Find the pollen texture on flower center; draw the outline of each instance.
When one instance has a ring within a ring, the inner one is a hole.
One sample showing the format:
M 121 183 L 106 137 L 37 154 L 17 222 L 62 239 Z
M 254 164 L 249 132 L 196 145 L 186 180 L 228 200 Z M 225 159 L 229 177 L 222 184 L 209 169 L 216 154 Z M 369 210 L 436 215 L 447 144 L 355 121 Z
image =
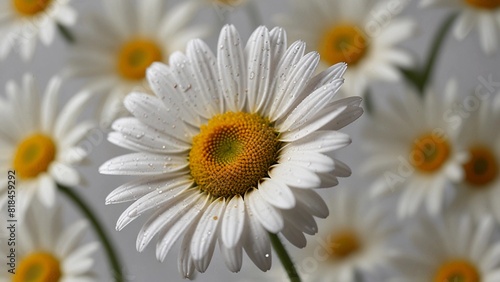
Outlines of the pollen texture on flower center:
M 125 79 L 134 80 L 143 79 L 145 76 L 146 70 L 153 62 L 162 60 L 162 54 L 161 50 L 155 42 L 145 39 L 135 39 L 137 40 L 132 40 L 123 45 L 118 54 L 118 59 L 117 66 L 119 74 Z
M 430 134 L 425 134 L 416 140 L 413 145 L 410 154 L 410 160 L 411 164 L 421 172 L 426 173 L 433 173 L 440 169 L 450 156 L 451 149 L 448 141 L 444 138 Z
M 50 4 L 51 4 L 52 0 L 13 0 L 13 4 L 16 11 L 20 14 L 26 16 L 32 16 L 41 12 L 45 11 Z
M 361 244 L 358 237 L 355 232 L 349 230 L 343 231 L 332 235 L 332 239 L 329 242 L 332 258 L 337 259 L 343 259 L 351 255 L 357 251 L 361 248 Z
M 498 176 L 498 172 L 499 166 L 493 152 L 486 147 L 480 146 L 469 148 L 470 157 L 469 161 L 464 164 L 465 178 L 466 182 L 471 185 L 475 188 L 480 188 L 486 186 L 496 180 Z
M 199 134 L 193 138 L 193 144 L 189 156 L 189 164 L 192 176 L 200 189 L 209 193 L 216 197 L 224 197 L 229 198 L 236 195 L 242 195 L 252 187 L 257 187 L 259 180 L 266 176 L 271 165 L 276 164 L 277 153 L 280 147 L 278 135 L 268 120 L 256 114 L 228 112 L 212 117 L 206 125 L 202 126 Z
M 13 275 L 12 280 L 14 282 L 50 282 L 59 281 L 62 274 L 60 268 L 60 264 L 57 258 L 52 255 L 48 253 L 42 252 L 37 252 L 30 255 L 22 259 L 17 270 L 15 275 Z
M 368 47 L 367 40 L 361 31 L 357 26 L 349 24 L 343 24 L 341 25 L 337 25 L 325 32 L 324 36 L 320 39 L 319 46 L 319 52 L 322 59 L 329 64 L 335 64 L 341 62 L 345 62 L 350 65 L 353 65 L 359 62 L 366 54 Z
M 450 281 L 451 282 L 455 281 L 472 282 L 477 282 L 482 281 L 476 267 L 467 261 L 463 260 L 453 260 L 445 263 L 440 266 L 433 280 L 436 282 Z
M 18 146 L 14 158 L 13 166 L 14 168 L 21 178 L 27 179 L 36 177 L 41 173 L 47 171 L 50 165 L 55 158 L 56 154 L 56 146 L 50 137 L 42 134 L 35 134 L 24 139 Z
M 492 10 L 496 9 L 500 7 L 500 0 L 465 0 L 467 4 L 480 9 Z

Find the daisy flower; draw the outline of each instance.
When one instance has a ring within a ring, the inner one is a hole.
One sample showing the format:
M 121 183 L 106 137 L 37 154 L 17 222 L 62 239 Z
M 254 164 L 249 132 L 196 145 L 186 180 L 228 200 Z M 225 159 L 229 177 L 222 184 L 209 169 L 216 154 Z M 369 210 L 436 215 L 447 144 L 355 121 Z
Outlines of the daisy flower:
M 70 0 L 9 0 L 0 2 L 0 59 L 4 59 L 12 49 L 18 50 L 21 56 L 25 60 L 29 60 L 33 56 L 38 36 L 44 45 L 48 45 L 52 43 L 54 39 L 58 24 L 65 26 L 70 26 L 75 24 L 77 17 L 77 12 L 68 4 Z
M 165 12 L 165 1 L 161 0 L 126 1 L 120 0 L 105 0 L 103 14 L 87 16 L 88 29 L 87 33 L 77 34 L 77 41 L 71 57 L 67 71 L 70 76 L 83 77 L 88 78 L 88 88 L 104 93 L 101 112 L 101 122 L 109 124 L 124 110 L 122 105 L 124 96 L 136 88 L 147 88 L 145 77 L 147 66 L 156 61 L 166 62 L 172 52 L 183 49 L 189 39 L 208 35 L 208 26 L 185 27 L 192 18 L 197 10 L 198 3 L 194 1 L 186 1 Z
M 412 21 L 404 19 L 391 19 L 388 23 L 380 21 L 380 17 L 387 17 L 383 14 L 390 12 L 383 10 L 388 5 L 375 5 L 377 1 L 361 0 L 342 1 L 338 0 L 314 0 L 308 1 L 294 0 L 294 10 L 288 15 L 283 15 L 277 18 L 277 22 L 288 30 L 292 38 L 305 40 L 310 48 L 318 50 L 321 55 L 323 68 L 341 62 L 346 62 L 349 68 L 345 75 L 346 82 L 342 92 L 351 95 L 361 96 L 365 92 L 369 84 L 374 81 L 399 81 L 402 77 L 398 67 L 404 67 L 410 68 L 414 63 L 409 53 L 394 46 L 412 37 L 414 26 Z
M 61 207 L 57 205 L 49 208 L 34 200 L 27 211 L 28 215 L 20 224 L 19 229 L 23 232 L 17 232 L 18 237 L 15 248 L 16 252 L 16 266 L 14 275 L 5 270 L 0 273 L 0 282 L 55 281 L 66 281 L 70 282 L 83 281 L 97 281 L 92 270 L 94 261 L 91 255 L 100 248 L 98 242 L 93 242 L 83 245 L 82 240 L 88 227 L 87 222 L 82 220 L 62 229 Z M 6 256 L 2 255 L 2 265 L 6 265 Z M 2 243 L 2 248 L 8 245 Z
M 203 272 L 208 268 L 217 241 L 228 268 L 235 273 L 241 269 L 243 248 L 257 266 L 264 271 L 269 270 L 271 263 L 271 248 L 268 233 L 281 233 L 293 243 L 302 240 L 303 233 L 314 234 L 318 228 L 313 217 L 327 217 L 328 209 L 323 200 L 313 189 L 336 186 L 338 177 L 350 176 L 350 169 L 342 162 L 333 158 L 329 153 L 350 144 L 350 138 L 337 130 L 357 119 L 362 113 L 359 96 L 334 101 L 335 94 L 342 84 L 345 64 L 336 65 L 314 77 L 320 55 L 314 52 L 304 54 L 305 46 L 304 42 L 295 42 L 288 47 L 285 32 L 280 27 L 269 31 L 264 27 L 257 28 L 245 45 L 234 26 L 225 26 L 220 33 L 216 57 L 202 40 L 193 40 L 188 45 L 186 54 L 176 52 L 170 57 L 169 66 L 157 62 L 148 69 L 147 76 L 155 95 L 133 93 L 125 98 L 125 106 L 135 117 L 118 119 L 113 125 L 114 131 L 107 138 L 113 143 L 138 152 L 114 158 L 101 166 L 100 173 L 115 175 L 136 175 L 142 178 L 115 189 L 107 198 L 107 204 L 134 201 L 118 219 L 117 230 L 121 229 L 145 212 L 153 212 L 138 235 L 137 248 L 140 252 L 158 234 L 157 258 L 163 261 L 177 239 L 183 238 L 179 259 L 179 270 L 183 276 L 189 277 L 196 271 Z
M 450 282 L 458 281 L 477 282 L 493 282 L 500 281 L 500 243 L 491 241 L 494 228 L 494 221 L 489 216 L 477 222 L 466 216 L 456 217 L 439 218 L 432 220 L 422 220 L 417 229 L 412 234 L 413 250 L 405 252 L 404 256 L 398 257 L 395 265 L 398 273 L 394 274 L 393 282 L 419 282 L 423 281 Z
M 332 281 L 333 276 L 335 281 L 344 282 L 351 282 L 356 281 L 356 275 L 373 278 L 381 269 L 387 266 L 397 253 L 392 248 L 394 235 L 399 231 L 387 215 L 381 205 L 370 204 L 368 197 L 362 197 L 358 191 L 347 190 L 343 188 L 336 190 L 329 202 L 330 212 L 328 219 L 320 221 L 319 232 L 316 236 L 312 237 L 306 249 L 297 256 L 304 259 L 295 261 L 304 281 Z
M 460 181 L 463 176 L 462 164 L 468 155 L 456 146 L 456 141 L 459 125 L 452 122 L 443 114 L 451 109 L 455 101 L 456 89 L 450 81 L 441 98 L 433 91 L 427 91 L 422 100 L 414 91 L 409 91 L 403 95 L 390 97 L 389 104 L 390 108 L 384 111 L 377 111 L 366 130 L 366 147 L 369 151 L 370 155 L 364 166 L 364 171 L 375 176 L 376 180 L 373 185 L 373 194 L 378 195 L 401 188 L 401 197 L 399 201 L 398 213 L 401 218 L 414 214 L 419 206 L 426 202 L 427 210 L 432 214 L 436 214 L 441 210 L 446 193 L 451 187 L 451 183 Z
M 448 0 L 422 0 L 422 6 L 438 5 L 450 7 L 461 11 L 454 28 L 454 36 L 459 40 L 463 40 L 475 26 L 477 26 L 481 47 L 485 53 L 491 55 L 496 52 L 498 48 L 500 29 L 500 0 L 456 0 L 452 1 Z
M 458 184 L 457 197 L 455 203 L 457 209 L 470 211 L 475 217 L 480 218 L 492 213 L 498 222 L 500 222 L 500 208 L 496 201 L 500 196 L 500 131 L 491 129 L 496 128 L 500 122 L 500 98 L 498 95 L 493 99 L 484 99 L 477 110 L 469 113 L 464 118 L 464 125 L 458 141 L 461 145 L 469 153 L 469 159 L 463 166 L 465 173 L 464 179 Z
M 87 151 L 77 145 L 96 124 L 90 122 L 76 123 L 76 119 L 83 109 L 89 97 L 88 93 L 82 92 L 76 95 L 67 103 L 57 117 L 57 110 L 58 93 L 62 80 L 58 77 L 51 78 L 41 102 L 32 74 L 26 74 L 23 78 L 22 86 L 17 85 L 14 81 L 9 81 L 6 86 L 7 98 L 0 98 L 0 153 L 0 169 L 4 173 L 0 187 L 0 206 L 5 205 L 7 189 L 7 170 L 15 170 L 17 196 L 21 217 L 24 213 L 23 211 L 29 204 L 34 196 L 38 197 L 45 205 L 50 206 L 54 204 L 56 191 L 56 182 L 69 186 L 76 186 L 82 182 L 79 173 L 71 166 L 82 162 L 87 155 Z

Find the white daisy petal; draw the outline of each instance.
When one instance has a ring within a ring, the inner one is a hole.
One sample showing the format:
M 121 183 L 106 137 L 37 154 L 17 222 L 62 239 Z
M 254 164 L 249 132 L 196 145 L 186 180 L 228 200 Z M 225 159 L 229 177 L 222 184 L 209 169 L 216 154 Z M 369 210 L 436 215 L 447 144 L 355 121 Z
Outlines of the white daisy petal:
M 329 157 L 320 153 L 312 152 L 289 152 L 283 153 L 280 157 L 279 163 L 289 163 L 303 167 L 316 173 L 325 173 L 333 171 L 335 167 L 334 161 Z
M 278 125 L 281 131 L 285 131 L 289 130 L 292 131 L 297 129 L 307 123 L 309 119 L 310 119 L 324 108 L 330 102 L 342 85 L 344 79 L 338 79 L 323 87 L 315 91 L 301 102 L 290 114 L 282 124 Z
M 219 87 L 217 83 L 218 79 L 218 75 L 216 67 L 216 59 L 214 54 L 204 42 L 200 40 L 193 40 L 188 44 L 187 51 L 187 56 L 191 59 L 194 77 L 197 83 L 197 89 L 200 89 L 200 97 L 202 104 L 206 106 L 209 114 L 213 115 L 224 111 L 224 101 L 219 91 Z M 214 104 L 210 102 L 214 100 Z
M 114 158 L 103 164 L 99 169 L 100 173 L 115 175 L 157 175 L 167 173 L 171 173 L 179 171 L 187 167 L 188 165 L 183 157 L 179 156 L 163 156 L 154 154 L 138 153 L 134 153 Z
M 63 239 L 58 243 L 56 251 L 58 255 L 62 257 L 66 257 L 77 248 L 78 244 L 80 244 L 82 239 L 85 234 L 84 230 L 88 228 L 88 223 L 84 221 L 80 221 L 73 224 L 65 230 L 62 237 Z
M 192 235 L 195 227 L 197 226 L 193 225 L 188 231 L 182 242 L 180 254 L 178 262 L 178 269 L 181 274 L 184 278 L 192 279 L 195 274 L 195 268 L 194 263 L 190 254 L 190 251 L 189 246 L 192 239 Z
M 38 194 L 40 199 L 43 204 L 49 207 L 54 205 L 56 196 L 56 188 L 57 190 L 56 184 L 49 174 L 44 174 L 44 175 L 40 177 L 40 186 L 44 188 L 42 189 L 38 189 Z
M 314 191 L 310 190 L 300 189 L 292 189 L 293 193 L 296 197 L 297 201 L 301 202 L 304 208 L 306 209 L 314 216 L 322 218 L 326 218 L 329 214 L 328 207 L 320 195 Z
M 248 78 L 247 82 L 248 92 L 248 96 L 247 107 L 250 112 L 259 111 L 264 105 L 265 100 L 264 98 L 268 96 L 268 92 L 271 85 L 270 84 L 271 77 L 270 73 L 271 61 L 272 60 L 271 53 L 270 36 L 267 28 L 260 26 L 251 36 L 248 40 L 246 54 L 247 52 L 249 61 L 247 62 L 248 70 Z
M 76 119 L 82 112 L 86 108 L 85 105 L 89 100 L 92 95 L 88 92 L 81 92 L 72 97 L 72 98 L 65 106 L 60 113 L 56 122 L 54 126 L 54 135 L 59 138 L 65 136 L 70 130 L 70 128 L 74 127 Z
M 196 273 L 207 271 L 217 242 L 227 267 L 236 272 L 242 268 L 242 248 L 258 268 L 266 272 L 271 267 L 271 248 L 268 232 L 276 234 L 282 232 L 289 241 L 302 248 L 305 244 L 305 234 L 314 234 L 319 230 L 314 217 L 326 217 L 329 213 L 325 201 L 312 190 L 338 185 L 337 177 L 350 175 L 351 171 L 345 164 L 331 157 L 330 153 L 349 144 L 351 139 L 346 135 L 325 128 L 329 126 L 340 128 L 355 120 L 362 112 L 359 107 L 361 99 L 355 98 L 333 101 L 334 94 L 340 86 L 347 65 L 339 64 L 312 78 L 320 57 L 314 52 L 304 55 L 305 43 L 297 42 L 287 49 L 286 33 L 278 27 L 270 32 L 264 27 L 259 27 L 252 35 L 244 49 L 237 30 L 232 26 L 225 26 L 220 34 L 217 58 L 201 40 L 190 41 L 186 55 L 180 52 L 171 53 L 169 64 L 153 63 L 147 71 L 148 82 L 156 97 L 145 94 L 134 93 L 125 98 L 125 106 L 135 117 L 118 119 L 113 125 L 113 132 L 107 136 L 110 141 L 120 146 L 138 152 L 110 159 L 100 167 L 100 173 L 115 175 L 141 175 L 140 179 L 121 186 L 113 191 L 106 200 L 106 204 L 134 201 L 122 214 L 115 227 L 120 230 L 141 215 L 156 208 L 144 225 L 137 238 L 137 249 L 142 252 L 158 233 L 159 240 L 156 247 L 156 257 L 163 262 L 179 237 L 184 236 L 179 255 L 178 267 L 182 277 L 193 278 Z
M 163 230 L 159 235 L 160 240 L 158 241 L 156 251 L 156 255 L 157 259 L 163 262 L 172 246 L 186 231 L 190 226 L 195 226 L 199 219 L 201 215 L 200 211 L 204 210 L 205 206 L 208 205 L 207 199 L 202 197 L 198 201 L 195 207 L 200 209 L 190 209 L 178 220 L 169 228 L 170 225 L 164 225 Z M 185 223 L 190 221 L 191 225 Z
M 466 11 L 458 17 L 456 25 L 454 29 L 454 34 L 457 39 L 462 40 L 468 35 L 476 23 L 477 19 L 476 15 L 472 12 L 470 11 Z
M 266 230 L 273 233 L 278 233 L 283 227 L 284 223 L 280 211 L 268 204 L 256 190 L 256 188 L 245 194 L 246 201 L 253 216 L 255 216 Z
M 222 244 L 225 244 L 220 241 L 219 240 L 220 252 L 224 259 L 224 261 L 226 265 L 231 272 L 238 272 L 241 270 L 242 264 L 242 247 L 238 246 L 230 248 L 227 247 Z
M 136 200 L 144 196 L 154 190 L 158 191 L 162 188 L 176 183 L 183 182 L 189 182 L 189 179 L 186 177 L 172 177 L 161 175 L 152 178 L 151 177 L 143 178 L 122 185 L 111 192 L 106 198 L 106 204 L 119 203 Z
M 249 208 L 248 201 L 245 201 L 246 213 L 247 216 L 245 220 L 245 236 L 243 246 L 247 254 L 254 263 L 260 270 L 265 271 L 269 270 L 271 267 L 271 246 L 268 234 L 263 228 L 257 219 L 253 215 Z
M 284 72 L 284 77 L 282 83 L 277 85 L 279 92 L 275 94 L 282 100 L 276 100 L 281 102 L 279 105 L 274 102 L 275 111 L 271 113 L 272 121 L 281 119 L 285 113 L 289 111 L 291 106 L 299 96 L 314 73 L 319 62 L 319 53 L 311 52 L 301 58 L 296 65 L 292 65 L 290 69 L 286 72 Z M 293 115 L 299 115 L 303 114 L 303 108 L 310 107 L 311 100 L 315 99 L 321 99 L 322 94 L 317 94 L 314 91 L 307 99 L 302 101 L 300 105 L 284 120 L 287 121 L 297 117 Z M 323 87 L 327 87 L 330 85 L 326 85 Z
M 272 52 L 272 62 L 270 66 L 270 74 L 274 74 L 276 70 L 278 63 L 282 57 L 285 53 L 288 46 L 287 45 L 286 30 L 280 27 L 274 27 L 269 33 L 271 43 L 270 45 Z M 260 100 L 259 102 L 258 104 L 260 104 Z
M 190 248 L 192 257 L 194 261 L 196 269 L 201 272 L 205 272 L 212 258 L 213 251 L 214 251 L 219 223 L 223 214 L 226 204 L 224 199 L 220 199 L 211 203 L 204 212 L 193 235 Z
M 191 184 L 188 182 L 177 181 L 168 186 L 164 186 L 159 189 L 148 194 L 128 207 L 121 215 L 117 222 L 116 229 L 121 230 L 122 229 L 136 218 L 140 216 L 141 214 L 161 205 L 164 207 L 169 207 L 173 205 L 182 198 L 184 198 L 179 196 L 189 197 L 186 201 L 186 205 L 193 204 L 199 197 L 194 189 L 188 189 Z M 151 219 L 155 220 L 161 220 L 160 216 L 155 217 Z M 171 213 L 164 216 L 170 217 Z M 163 212 L 163 209 L 158 212 Z M 186 192 L 181 194 L 184 190 Z M 169 212 L 176 212 L 173 210 Z
M 321 179 L 315 174 L 309 170 L 293 164 L 288 163 L 284 163 L 273 167 L 269 172 L 271 178 L 284 183 L 287 185 L 298 188 L 304 188 L 317 187 L 321 183 Z
M 289 223 L 287 221 L 287 223 L 282 231 L 283 236 L 291 243 L 295 246 L 299 248 L 303 248 L 307 245 L 307 241 L 304 234 L 299 230 L 295 228 Z
M 230 249 L 235 248 L 240 241 L 241 237 L 242 237 L 245 224 L 245 207 L 244 203 L 243 198 L 238 195 L 232 198 L 228 203 L 222 219 L 221 228 L 221 241 L 224 245 L 225 248 Z
M 479 28 L 479 35 L 482 47 L 485 53 L 490 55 L 496 52 L 498 48 L 498 42 L 500 38 L 498 35 L 499 28 L 496 23 L 493 15 L 488 16 L 484 16 L 480 17 L 478 22 Z
M 219 46 L 217 55 L 218 59 L 217 62 L 218 64 L 219 76 L 221 80 L 221 90 L 226 103 L 229 110 L 234 111 L 238 111 L 242 109 L 246 99 L 245 98 L 246 80 L 243 79 L 247 77 L 245 67 L 244 53 L 242 43 L 238 33 L 234 26 L 225 26 L 222 30 L 219 38 L 218 45 Z
M 168 111 L 163 105 L 160 100 L 147 94 L 132 93 L 125 98 L 124 103 L 125 107 L 142 123 L 150 127 L 167 135 L 169 139 L 177 139 L 180 141 L 185 141 L 183 137 L 186 131 L 183 125 L 177 125 L 176 120 L 172 120 L 172 116 L 168 115 Z M 125 128 L 131 128 L 126 124 L 121 123 L 116 125 Z
M 138 251 L 142 252 L 156 234 L 162 230 L 166 230 L 169 227 L 167 232 L 161 236 L 163 240 L 167 238 L 171 240 L 158 242 L 157 256 L 160 260 L 164 260 L 164 250 L 170 249 L 177 239 L 180 234 L 188 228 L 193 220 L 198 217 L 199 209 L 205 207 L 207 200 L 200 194 L 194 193 L 183 200 L 185 205 L 176 204 L 183 199 L 174 199 L 173 206 L 157 211 L 142 227 L 137 237 L 136 246 Z M 188 224 L 179 225 L 179 222 L 188 222 Z M 196 213 L 194 207 L 198 208 Z
M 288 186 L 280 182 L 273 179 L 266 178 L 260 184 L 259 182 L 258 191 L 263 199 L 267 201 L 270 204 L 280 209 L 292 209 L 295 205 L 295 199 L 294 195 Z
M 56 113 L 58 94 L 62 81 L 59 77 L 56 76 L 50 80 L 47 86 L 42 103 L 41 114 L 41 129 L 47 132 L 52 130 L 51 126 L 54 124 Z
M 54 163 L 49 167 L 49 171 L 54 180 L 63 185 L 69 186 L 72 187 L 80 184 L 81 182 L 81 177 L 77 170 L 66 164 L 58 162 L 59 163 Z
M 279 62 L 277 66 L 276 73 L 273 83 L 274 91 L 279 91 L 275 96 L 275 101 L 267 101 L 267 103 L 264 112 L 268 114 L 272 117 L 276 117 L 276 112 L 278 111 L 281 104 L 284 103 L 285 95 L 285 86 L 288 78 L 288 74 L 290 73 L 293 66 L 297 64 L 304 55 L 305 49 L 305 42 L 295 41 L 297 42 L 292 43 L 285 53 L 282 58 Z M 275 120 L 276 118 L 272 119 Z
M 147 69 L 147 78 L 153 91 L 165 104 L 168 109 L 173 110 L 178 114 L 174 115 L 181 120 L 191 124 L 199 124 L 199 121 L 191 107 L 186 107 L 186 104 L 191 106 L 190 102 L 184 98 L 183 92 L 176 81 L 173 74 L 167 66 L 159 63 L 154 63 Z
M 114 122 L 112 127 L 116 132 L 112 135 L 108 136 L 108 140 L 118 145 L 128 146 L 131 149 L 138 151 L 142 151 L 161 154 L 166 153 L 177 153 L 184 152 L 189 149 L 185 140 L 181 140 L 168 134 L 146 126 L 135 118 L 121 118 Z
M 94 261 L 88 257 L 95 252 L 100 249 L 100 244 L 97 242 L 93 242 L 81 247 L 73 252 L 70 256 L 67 257 L 63 265 L 63 268 L 68 269 L 68 274 L 73 276 L 85 274 L 90 271 L 94 263 Z

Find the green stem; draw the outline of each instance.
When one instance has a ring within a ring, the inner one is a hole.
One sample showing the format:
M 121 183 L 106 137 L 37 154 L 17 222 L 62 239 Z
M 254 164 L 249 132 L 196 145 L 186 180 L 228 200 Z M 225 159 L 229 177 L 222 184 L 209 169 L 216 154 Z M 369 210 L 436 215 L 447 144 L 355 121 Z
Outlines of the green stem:
M 300 282 L 301 280 L 290 257 L 281 242 L 277 235 L 272 233 L 269 233 L 269 238 L 270 236 L 271 243 L 281 262 L 286 271 L 291 282 Z
M 364 98 L 365 106 L 366 113 L 370 115 L 373 113 L 374 108 L 372 96 L 372 92 L 367 89 L 365 92 Z
M 57 27 L 62 36 L 66 41 L 66 42 L 70 44 L 74 44 L 75 42 L 75 38 L 73 34 L 71 33 L 69 29 L 62 25 L 58 23 L 57 22 Z
M 124 278 L 123 274 L 121 270 L 121 264 L 115 251 L 102 226 L 102 225 L 89 207 L 77 193 L 71 189 L 58 183 L 58 189 L 70 199 L 80 210 L 88 219 L 94 228 L 96 232 L 104 247 L 110 265 L 113 271 L 113 275 L 116 282 L 123 282 Z
M 456 13 L 452 14 L 445 20 L 436 34 L 433 41 L 429 56 L 422 70 L 411 70 L 403 69 L 401 70 L 406 79 L 416 87 L 422 95 L 428 84 L 437 59 L 444 41 L 449 30 L 451 26 L 457 15 Z
M 458 14 L 454 13 L 448 17 L 441 26 L 434 40 L 429 58 L 428 59 L 422 74 L 420 88 L 421 91 L 423 91 L 427 85 L 429 79 L 432 73 L 433 68 L 439 53 L 440 53 L 441 48 L 447 33 Z

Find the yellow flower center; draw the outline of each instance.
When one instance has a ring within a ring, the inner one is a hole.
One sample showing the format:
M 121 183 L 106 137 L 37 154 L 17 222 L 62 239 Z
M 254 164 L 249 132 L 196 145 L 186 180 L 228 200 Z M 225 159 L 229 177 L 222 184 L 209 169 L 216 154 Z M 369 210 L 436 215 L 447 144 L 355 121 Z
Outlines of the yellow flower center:
M 15 275 L 12 278 L 12 282 L 56 282 L 60 280 L 62 273 L 60 268 L 60 264 L 59 260 L 49 253 L 43 252 L 36 252 L 38 253 L 33 253 L 26 257 L 21 260 Z
M 416 140 L 411 150 L 410 157 L 410 163 L 417 169 L 422 172 L 426 173 L 430 173 L 434 172 L 442 167 L 442 165 L 446 162 L 450 155 L 450 146 L 447 140 L 443 138 L 435 136 L 432 134 L 425 134 Z
M 224 5 L 233 6 L 239 5 L 242 1 L 243 0 L 213 0 L 213 2 Z
M 357 26 L 349 24 L 340 24 L 342 25 L 337 25 L 325 32 L 319 43 L 318 48 L 322 60 L 331 65 L 341 62 L 345 62 L 350 65 L 354 65 L 360 61 L 366 54 L 368 46 L 366 38 L 362 32 Z
M 202 126 L 199 134 L 193 138 L 193 144 L 189 156 L 191 174 L 200 189 L 209 193 L 216 197 L 224 197 L 229 198 L 236 195 L 242 195 L 252 187 L 257 187 L 259 180 L 266 176 L 271 165 L 276 163 L 277 155 L 280 145 L 277 134 L 268 120 L 256 114 L 227 112 L 212 117 L 207 124 Z
M 56 154 L 56 147 L 52 139 L 45 135 L 37 133 L 30 136 L 21 141 L 18 146 L 15 153 L 13 167 L 21 178 L 27 179 L 36 177 L 41 173 L 47 171 L 49 166 L 55 158 Z
M 361 244 L 358 237 L 355 232 L 349 230 L 339 232 L 333 235 L 329 243 L 332 258 L 337 259 L 342 259 L 346 258 L 356 252 L 361 248 Z
M 41 12 L 45 11 L 50 4 L 51 4 L 52 0 L 13 0 L 13 5 L 16 11 L 20 14 L 24 16 L 32 16 Z
M 480 188 L 492 182 L 496 179 L 498 175 L 499 167 L 496 159 L 492 151 L 485 147 L 481 146 L 469 148 L 469 150 L 471 157 L 469 161 L 463 166 L 465 171 L 465 178 L 466 182 L 476 188 Z
M 465 0 L 465 1 L 467 4 L 476 8 L 489 10 L 493 10 L 499 7 L 500 7 L 500 0 Z
M 441 265 L 437 271 L 434 277 L 434 282 L 480 282 L 480 276 L 475 266 L 469 262 L 465 260 L 451 260 Z
M 162 52 L 159 46 L 153 41 L 145 39 L 135 39 L 124 44 L 119 51 L 118 54 L 117 68 L 119 73 L 124 79 L 135 80 L 143 79 L 145 76 L 146 70 L 153 62 L 162 60 Z

